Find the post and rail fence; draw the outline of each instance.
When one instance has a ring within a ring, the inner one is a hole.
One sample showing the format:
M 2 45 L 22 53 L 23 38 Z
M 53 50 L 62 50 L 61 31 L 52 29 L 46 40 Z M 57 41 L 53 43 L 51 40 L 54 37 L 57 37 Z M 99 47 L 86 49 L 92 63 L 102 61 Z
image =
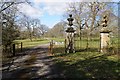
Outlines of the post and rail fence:
M 9 47 L 8 45 L 4 47 L 6 48 L 3 49 L 3 53 L 7 53 L 6 57 L 7 56 L 13 56 L 13 58 L 16 54 L 17 53 L 24 51 L 23 50 L 23 42 L 19 42 L 21 43 L 12 43 Z
M 13 47 L 12 51 L 13 55 L 14 56 L 15 56 L 17 51 L 15 50 L 20 48 L 20 52 L 22 52 L 23 47 L 23 43 L 22 42 L 20 43 L 15 43 L 12 45 Z M 19 48 L 19 46 L 20 46 L 20 47 Z

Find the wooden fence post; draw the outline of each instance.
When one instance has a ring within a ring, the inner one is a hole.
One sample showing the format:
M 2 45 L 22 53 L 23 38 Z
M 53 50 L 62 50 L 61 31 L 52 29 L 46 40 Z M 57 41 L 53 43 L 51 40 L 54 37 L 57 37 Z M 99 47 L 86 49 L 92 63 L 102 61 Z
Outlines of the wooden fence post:
M 13 44 L 13 56 L 15 56 L 15 44 Z
M 22 51 L 22 45 L 23 45 L 21 41 L 21 53 Z
M 10 53 L 12 53 L 12 45 L 10 45 Z
M 66 50 L 67 47 L 66 46 L 67 42 L 66 44 L 66 38 L 65 41 L 65 45 L 64 43 L 65 47 L 65 53 L 67 53 L 67 48 Z
M 49 47 L 49 51 L 50 55 L 53 55 L 53 39 L 50 43 Z

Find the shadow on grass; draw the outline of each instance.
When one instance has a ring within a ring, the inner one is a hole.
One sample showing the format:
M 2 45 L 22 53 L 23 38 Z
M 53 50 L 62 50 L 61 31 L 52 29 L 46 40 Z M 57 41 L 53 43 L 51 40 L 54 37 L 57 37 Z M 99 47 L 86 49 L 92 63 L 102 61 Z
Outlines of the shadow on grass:
M 60 61 L 56 62 L 56 66 L 57 64 L 60 70 L 58 71 L 61 71 L 61 75 L 62 74 L 67 78 L 82 78 L 84 79 L 89 78 L 93 78 L 97 79 L 106 78 L 111 80 L 118 79 L 119 75 L 120 76 L 119 72 L 120 72 L 119 70 L 120 68 L 119 69 L 120 63 L 118 62 L 114 62 L 109 60 L 108 61 L 106 57 L 101 57 L 97 59 L 95 58 L 93 58 L 82 61 L 78 61 L 70 65 L 71 64 L 67 64 L 69 63 L 65 61 Z
M 84 79 L 84 80 L 93 78 L 94 79 L 99 79 L 106 78 L 108 80 L 108 79 L 111 80 L 118 80 L 118 79 L 120 76 L 120 60 L 116 61 L 110 60 L 106 57 L 113 55 L 111 54 L 106 54 L 100 55 L 93 57 L 92 56 L 87 58 L 84 59 L 86 60 L 79 60 L 79 59 L 75 61 L 67 60 L 67 61 L 62 59 L 56 58 L 59 57 L 63 57 L 73 54 L 77 54 L 75 53 L 63 53 L 59 54 L 55 53 L 57 54 L 53 56 L 53 58 L 56 57 L 54 61 L 57 62 L 54 64 L 58 67 L 58 71 L 59 71 L 61 76 L 65 78 L 79 78 Z M 89 52 L 95 52 L 98 50 L 94 49 L 89 49 L 88 53 Z M 60 50 L 59 49 L 62 51 L 62 48 L 57 48 L 56 50 Z M 83 52 L 88 52 L 84 50 L 83 50 Z
M 53 56 L 49 56 L 51 57 L 49 58 L 60 57 L 66 56 L 72 54 L 74 53 L 65 53 L 65 48 L 63 47 L 57 47 L 53 49 Z

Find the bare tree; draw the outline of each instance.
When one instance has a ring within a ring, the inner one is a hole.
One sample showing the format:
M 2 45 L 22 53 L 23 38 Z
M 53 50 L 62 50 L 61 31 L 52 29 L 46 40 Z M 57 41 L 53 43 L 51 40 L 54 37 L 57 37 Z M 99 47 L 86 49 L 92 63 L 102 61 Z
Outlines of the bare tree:
M 18 10 L 16 6 L 15 5 L 11 5 L 11 7 L 4 10 L 0 13 L 1 15 L 0 14 L 0 18 L 2 25 L 1 23 L 2 29 L 2 44 L 5 48 L 6 52 L 8 50 L 6 50 L 8 46 L 9 48 L 12 43 L 19 35 L 18 25 L 16 23 L 16 19 Z M 10 4 L 6 4 L 6 6 L 8 5 Z
M 83 20 L 81 16 L 83 12 L 83 8 L 85 4 L 86 3 L 82 3 L 78 2 L 77 3 L 73 3 L 69 4 L 69 6 L 68 13 L 72 13 L 74 17 L 75 21 L 75 22 L 74 26 L 78 27 L 76 28 L 79 29 L 80 41 L 81 39 L 81 30 L 83 26 L 82 22 Z
M 93 35 L 92 34 L 92 31 L 96 28 L 95 23 L 97 20 L 96 21 L 97 16 L 100 16 L 98 13 L 102 10 L 104 9 L 106 4 L 105 3 L 95 2 L 91 2 L 87 3 L 89 11 L 88 14 L 89 12 L 89 16 L 88 17 L 90 22 L 91 20 L 91 25 L 89 26 L 90 28 L 89 36 Z M 91 37 L 90 38 L 91 40 Z
M 37 29 L 41 24 L 39 19 L 31 19 L 31 23 L 30 21 L 32 29 L 32 35 L 35 39 L 37 36 L 37 32 L 38 34 Z
M 30 40 L 32 41 L 32 36 L 33 38 L 32 33 L 32 28 L 31 21 L 32 21 L 28 16 L 24 15 L 23 16 L 21 19 L 21 23 L 20 21 L 21 25 L 21 26 L 26 27 L 28 34 Z M 32 24 L 33 24 L 33 23 L 32 22 Z
M 31 3 L 27 1 L 29 0 L 11 0 L 7 1 L 5 0 L 1 0 L 0 5 L 0 13 L 14 5 L 17 6 L 17 5 L 22 3 L 26 3 L 30 4 Z

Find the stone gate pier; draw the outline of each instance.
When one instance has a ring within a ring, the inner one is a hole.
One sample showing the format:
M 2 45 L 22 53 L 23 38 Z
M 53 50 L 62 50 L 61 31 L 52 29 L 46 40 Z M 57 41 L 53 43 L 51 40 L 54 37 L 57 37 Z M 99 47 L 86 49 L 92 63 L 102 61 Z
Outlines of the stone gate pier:
M 72 18 L 72 14 L 70 14 L 68 19 L 67 19 L 69 22 L 69 24 L 67 25 L 71 26 L 67 28 L 66 33 L 65 46 L 65 52 L 68 53 L 74 53 L 75 52 L 74 45 L 74 33 L 75 31 L 73 27 L 72 28 L 73 23 L 71 22 L 75 19 Z
M 108 17 L 107 15 L 104 15 L 102 21 L 102 28 L 100 32 L 100 52 L 107 52 L 110 44 L 110 37 L 109 33 L 112 31 L 108 29 L 110 28 L 107 27 Z

